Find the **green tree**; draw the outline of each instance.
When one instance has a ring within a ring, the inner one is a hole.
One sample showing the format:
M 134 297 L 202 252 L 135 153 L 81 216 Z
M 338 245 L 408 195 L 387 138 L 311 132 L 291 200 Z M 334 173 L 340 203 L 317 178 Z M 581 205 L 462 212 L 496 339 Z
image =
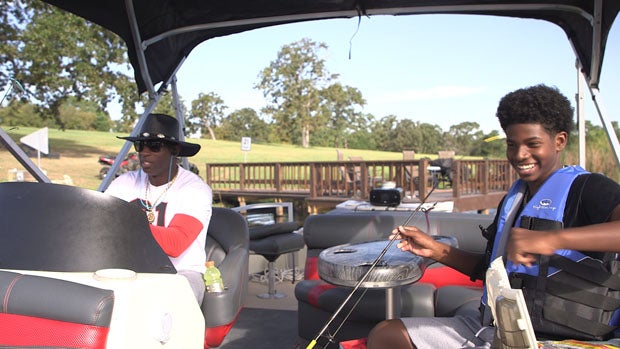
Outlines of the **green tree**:
M 112 128 L 114 124 L 112 120 L 111 120 L 109 116 L 101 114 L 102 113 L 97 113 L 96 117 L 92 124 L 93 129 L 97 131 L 110 131 Z
M 90 129 L 96 118 L 96 114 L 92 112 L 88 111 L 81 110 L 77 108 L 69 103 L 65 103 L 59 107 L 58 114 L 59 112 L 58 119 L 62 123 L 66 129 L 82 130 L 86 130 Z
M 419 153 L 434 153 L 438 151 L 443 143 L 441 128 L 439 126 L 426 123 L 415 122 L 407 119 L 399 121 L 395 115 L 390 115 L 383 118 L 377 123 L 372 132 L 377 144 L 379 150 L 392 151 L 400 152 L 404 149 L 412 149 Z
M 386 147 L 391 151 L 401 151 L 404 149 L 421 149 L 420 144 L 421 143 L 417 122 L 407 119 L 397 121 L 396 125 L 390 133 Z
M 373 114 L 362 113 L 351 126 L 352 130 L 351 134 L 348 137 L 348 145 L 350 148 L 376 150 L 378 149 L 376 141 L 373 136 L 373 131 L 377 122 Z
M 159 113 L 168 115 L 176 117 L 176 108 L 173 97 L 171 92 L 165 91 L 161 96 L 157 104 L 153 110 L 153 113 Z M 179 96 L 180 103 L 183 104 L 182 98 Z M 185 114 L 183 114 L 185 118 Z
M 262 90 L 269 103 L 263 110 L 264 113 L 270 116 L 277 125 L 275 129 L 275 135 L 279 140 L 294 144 L 300 144 L 304 147 L 309 147 L 311 132 L 321 126 L 320 112 L 321 92 L 337 75 L 330 75 L 325 66 L 325 60 L 319 56 L 320 51 L 327 49 L 327 45 L 323 43 L 317 43 L 308 38 L 283 46 L 274 61 L 259 74 L 259 83 L 254 87 Z
M 7 85 L 10 77 L 14 77 L 18 75 L 21 65 L 18 54 L 21 43 L 20 35 L 24 27 L 28 21 L 28 16 L 25 9 L 31 6 L 33 11 L 41 8 L 38 2 L 14 0 L 12 1 L 0 1 L 0 83 L 3 86 Z
M 449 127 L 449 131 L 444 134 L 444 145 L 446 149 L 455 151 L 455 153 L 463 155 L 468 155 L 472 153 L 475 143 L 484 139 L 484 133 L 479 129 L 480 125 L 476 122 L 463 122 L 459 124 Z
M 391 140 L 394 131 L 398 125 L 398 118 L 394 115 L 389 115 L 380 119 L 374 126 L 372 133 L 373 138 L 378 150 L 390 150 L 394 146 Z
M 413 142 L 413 144 L 409 147 L 399 149 L 395 149 L 395 151 L 400 151 L 403 149 L 411 149 L 416 150 L 416 152 L 432 154 L 430 153 L 436 153 L 443 148 L 444 141 L 441 128 L 437 125 L 426 123 L 422 123 L 416 122 L 415 125 L 416 125 L 414 133 L 410 135 Z
M 6 108 L 0 108 L 0 124 L 7 126 L 49 127 L 55 126 L 55 123 L 51 120 L 45 120 L 39 115 L 36 106 L 26 101 L 12 101 Z
M 224 113 L 227 107 L 221 97 L 213 92 L 205 94 L 201 92 L 198 96 L 198 98 L 192 101 L 189 121 L 191 133 L 194 133 L 200 130 L 202 137 L 208 132 L 212 140 L 216 140 L 216 136 L 213 129 L 219 125 L 224 115 Z
M 347 86 L 343 86 L 339 83 L 335 83 L 320 91 L 321 100 L 320 113 L 317 118 L 322 124 L 328 126 L 315 129 L 313 145 L 328 146 L 348 148 L 349 135 L 355 130 L 352 126 L 358 124 L 358 119 L 362 117 L 362 113 L 356 110 L 356 106 L 363 107 L 366 103 L 358 89 Z
M 118 36 L 81 18 L 38 1 L 24 0 L 2 3 L 3 18 L 8 20 L 1 24 L 8 41 L 2 40 L 2 53 L 0 59 L 2 81 L 6 81 L 10 77 L 14 77 L 21 81 L 38 107 L 43 117 L 54 119 L 61 129 L 66 127 L 60 116 L 59 110 L 64 101 L 73 96 L 79 100 L 91 101 L 95 103 L 100 111 L 105 111 L 110 101 L 115 100 L 121 103 L 124 116 L 135 115 L 135 103 L 139 100 L 133 80 L 127 73 L 131 71 L 128 61 L 125 44 Z
M 612 149 L 605 131 L 602 126 L 594 125 L 590 121 L 586 120 L 585 126 L 587 131 L 586 134 L 586 163 L 585 165 L 586 169 L 592 172 L 598 172 L 603 173 L 617 181 L 620 180 L 620 176 L 619 172 Z M 563 162 L 568 165 L 579 164 L 578 143 L 578 136 L 576 126 L 574 132 L 570 135 L 567 149 L 564 153 Z M 618 123 L 613 120 L 612 126 L 618 135 Z
M 505 159 L 506 149 L 506 143 L 504 137 L 496 130 L 494 130 L 489 133 L 478 139 L 472 142 L 469 155 L 476 156 L 481 156 L 487 158 L 501 159 Z
M 254 109 L 250 108 L 244 108 L 233 112 L 223 119 L 216 132 L 217 137 L 224 140 L 240 141 L 242 137 L 251 137 L 253 143 L 262 143 L 267 142 L 269 138 L 270 128 L 269 124 L 260 118 Z

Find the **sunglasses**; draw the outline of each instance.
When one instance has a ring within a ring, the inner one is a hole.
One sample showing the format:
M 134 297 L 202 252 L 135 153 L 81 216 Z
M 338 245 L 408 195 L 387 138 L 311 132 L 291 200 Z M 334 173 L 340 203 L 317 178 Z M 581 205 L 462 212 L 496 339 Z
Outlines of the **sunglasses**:
M 158 152 L 163 148 L 161 147 L 167 146 L 168 143 L 161 141 L 134 141 L 134 147 L 137 152 L 141 152 L 143 151 L 145 146 L 149 148 L 152 152 Z

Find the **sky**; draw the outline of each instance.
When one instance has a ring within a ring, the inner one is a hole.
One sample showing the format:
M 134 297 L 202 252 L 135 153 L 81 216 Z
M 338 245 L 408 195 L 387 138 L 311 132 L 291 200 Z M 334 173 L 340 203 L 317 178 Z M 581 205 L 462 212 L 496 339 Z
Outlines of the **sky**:
M 546 21 L 470 15 L 415 15 L 411 16 L 383 16 L 363 17 L 358 27 L 358 19 L 335 19 L 276 26 L 208 40 L 195 48 L 177 74 L 178 92 L 187 105 L 201 93 L 213 92 L 220 96 L 228 107 L 226 114 L 248 106 L 259 111 L 266 103 L 261 91 L 255 88 L 260 72 L 275 60 L 282 47 L 305 38 L 326 44 L 328 49 L 320 53 L 330 73 L 339 75 L 337 82 L 359 89 L 366 101 L 363 112 L 373 114 L 377 120 L 389 115 L 422 123 L 438 125 L 446 132 L 450 126 L 474 120 L 485 133 L 500 129 L 494 113 L 499 99 L 508 92 L 541 83 L 557 87 L 574 103 L 577 85 L 574 53 L 565 34 L 558 26 Z M 616 19 L 609 36 L 602 68 L 599 99 L 610 121 L 620 121 L 620 19 Z M 584 91 L 586 119 L 602 126 L 586 87 Z

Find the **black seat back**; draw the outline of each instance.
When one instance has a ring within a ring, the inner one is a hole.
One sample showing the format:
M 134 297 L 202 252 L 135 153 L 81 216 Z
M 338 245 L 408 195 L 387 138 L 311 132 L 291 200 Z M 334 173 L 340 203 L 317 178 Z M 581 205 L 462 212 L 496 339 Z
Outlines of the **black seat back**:
M 93 272 L 101 269 L 114 268 L 129 269 L 139 273 L 177 273 L 171 262 L 154 239 L 150 231 L 145 215 L 138 206 L 100 192 L 72 186 L 47 183 L 23 182 L 0 182 L 0 268 L 20 270 L 36 270 L 66 272 Z

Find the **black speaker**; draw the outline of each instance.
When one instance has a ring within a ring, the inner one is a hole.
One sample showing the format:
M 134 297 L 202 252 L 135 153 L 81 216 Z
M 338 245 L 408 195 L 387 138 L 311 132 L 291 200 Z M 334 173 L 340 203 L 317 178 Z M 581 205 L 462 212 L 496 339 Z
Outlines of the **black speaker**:
M 398 206 L 401 202 L 401 188 L 392 188 L 390 189 L 372 189 L 370 192 L 370 204 L 378 206 Z

